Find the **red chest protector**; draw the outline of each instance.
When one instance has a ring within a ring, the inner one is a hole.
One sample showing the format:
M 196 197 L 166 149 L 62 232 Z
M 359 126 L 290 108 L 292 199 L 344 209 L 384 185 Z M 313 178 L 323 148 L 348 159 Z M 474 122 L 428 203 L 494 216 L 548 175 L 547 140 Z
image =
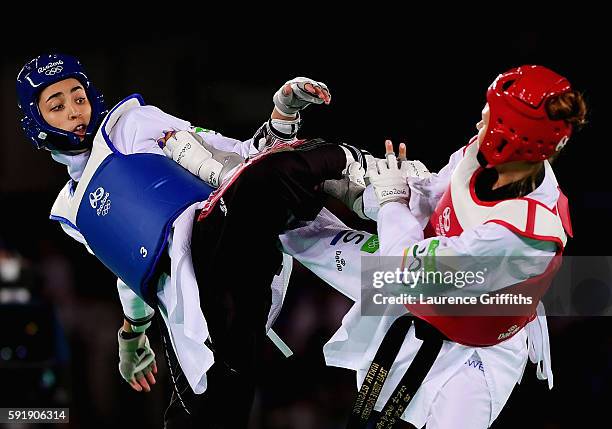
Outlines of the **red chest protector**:
M 454 341 L 468 346 L 488 346 L 497 344 L 513 336 L 535 317 L 536 306 L 550 285 L 554 276 L 561 264 L 561 255 L 567 240 L 565 230 L 571 236 L 572 232 L 568 209 L 567 198 L 561 192 L 555 206 L 551 209 L 538 201 L 528 198 L 519 198 L 493 202 L 483 202 L 478 199 L 474 190 L 475 180 L 482 169 L 477 160 L 478 145 L 472 140 L 473 144 L 467 146 L 463 158 L 452 174 L 449 186 L 436 207 L 425 230 L 425 237 L 442 236 L 450 237 L 460 235 L 464 231 L 480 225 L 493 222 L 504 226 L 520 236 L 538 240 L 551 241 L 557 244 L 557 252 L 549 264 L 545 272 L 540 275 L 491 293 L 490 296 L 509 294 L 533 297 L 530 305 L 486 304 L 464 305 L 463 309 L 453 304 L 452 315 L 448 315 L 451 305 L 407 304 L 406 307 L 416 316 L 425 320 Z M 546 180 L 555 180 L 549 163 L 545 160 Z

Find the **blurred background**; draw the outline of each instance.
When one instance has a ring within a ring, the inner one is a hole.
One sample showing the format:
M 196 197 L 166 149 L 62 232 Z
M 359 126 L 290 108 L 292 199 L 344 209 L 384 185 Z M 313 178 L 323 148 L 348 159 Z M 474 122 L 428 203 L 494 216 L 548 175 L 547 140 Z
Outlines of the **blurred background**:
M 444 166 L 450 154 L 474 136 L 489 83 L 501 72 L 524 63 L 542 64 L 566 76 L 585 95 L 590 107 L 589 125 L 569 142 L 554 166 L 561 188 L 569 197 L 575 237 L 567 246 L 566 255 L 609 255 L 612 196 L 609 175 L 609 71 L 604 58 L 610 38 L 595 28 L 538 27 L 537 31 L 507 30 L 489 25 L 485 31 L 470 25 L 407 29 L 403 26 L 390 26 L 380 30 L 362 25 L 347 29 L 262 33 L 259 26 L 195 29 L 191 24 L 172 31 L 85 31 L 63 21 L 53 21 L 26 40 L 1 39 L 0 94 L 0 128 L 2 132 L 0 165 L 0 407 L 70 407 L 71 428 L 85 428 L 137 425 L 141 428 L 160 428 L 169 393 L 157 330 L 150 329 L 161 370 L 153 394 L 136 394 L 119 378 L 116 333 L 122 318 L 113 275 L 47 217 L 56 194 L 68 178 L 65 167 L 52 162 L 48 152 L 34 150 L 19 130 L 14 84 L 16 75 L 26 61 L 45 51 L 58 51 L 78 56 L 110 107 L 133 92 L 171 114 L 237 139 L 248 140 L 272 110 L 272 95 L 287 79 L 304 75 L 327 83 L 332 93 L 332 105 L 306 109 L 301 136 L 349 142 L 381 156 L 385 138 L 407 143 L 409 158 L 420 159 L 434 171 Z M 322 347 L 351 305 L 348 301 L 297 264 L 276 330 L 295 351 L 293 358 L 285 359 L 270 345 L 267 351 L 266 366 L 253 411 L 251 428 L 343 428 L 357 388 L 353 372 L 324 366 Z M 595 425 L 610 415 L 606 407 L 612 398 L 612 324 L 607 317 L 571 318 L 549 318 L 555 386 L 552 392 L 537 378 L 532 364 L 493 428 L 565 428 Z M 374 225 L 360 222 L 342 210 L 340 215 L 353 226 L 373 230 Z

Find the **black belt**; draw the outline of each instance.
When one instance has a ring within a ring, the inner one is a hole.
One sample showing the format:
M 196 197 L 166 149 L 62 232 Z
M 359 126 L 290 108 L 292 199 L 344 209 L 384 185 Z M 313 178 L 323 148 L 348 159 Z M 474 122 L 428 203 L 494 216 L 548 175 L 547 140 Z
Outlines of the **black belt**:
M 190 397 L 193 397 L 188 381 L 181 368 L 179 362 L 172 345 L 169 331 L 160 313 L 160 310 L 156 311 L 157 321 L 163 345 L 164 354 L 171 381 L 173 392 L 170 402 L 172 403 L 177 402 L 177 406 L 179 406 L 184 410 L 186 414 L 191 415 L 190 403 Z
M 433 365 L 442 346 L 442 341 L 448 339 L 432 326 L 425 322 L 410 315 L 405 315 L 395 320 L 385 335 L 370 367 L 356 399 L 346 429 L 361 429 L 369 425 L 378 429 L 387 428 L 393 428 L 398 421 Z M 415 327 L 415 336 L 424 341 L 414 359 L 391 396 L 384 406 L 380 414 L 376 414 L 375 421 L 371 421 L 372 412 L 393 363 L 396 359 L 408 331 L 414 321 Z

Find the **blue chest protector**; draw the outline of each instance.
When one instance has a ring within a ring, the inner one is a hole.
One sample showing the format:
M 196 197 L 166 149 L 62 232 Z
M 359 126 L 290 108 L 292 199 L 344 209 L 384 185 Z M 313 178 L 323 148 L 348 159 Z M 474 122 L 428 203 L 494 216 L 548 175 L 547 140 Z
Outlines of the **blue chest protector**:
M 205 200 L 213 189 L 170 159 L 154 154 L 137 154 L 126 156 L 113 154 L 105 159 L 88 185 L 81 203 L 77 215 L 77 226 L 96 256 L 142 298 L 150 298 L 148 287 L 155 272 L 156 266 L 167 244 L 172 223 L 184 209 L 195 202 Z
M 98 259 L 120 278 L 138 295 L 149 303 L 154 302 L 157 266 L 167 246 L 172 223 L 187 207 L 196 202 L 205 200 L 214 189 L 170 159 L 158 154 L 143 153 L 124 155 L 117 151 L 108 137 L 107 118 L 104 122 L 100 131 L 110 151 L 94 169 L 93 174 L 84 174 L 75 191 L 80 197 L 76 214 L 76 226 Z M 94 146 L 101 144 L 101 139 L 96 139 Z M 84 192 L 77 189 L 85 185 Z M 86 172 L 93 157 L 93 151 Z M 65 221 L 70 219 L 60 218 Z

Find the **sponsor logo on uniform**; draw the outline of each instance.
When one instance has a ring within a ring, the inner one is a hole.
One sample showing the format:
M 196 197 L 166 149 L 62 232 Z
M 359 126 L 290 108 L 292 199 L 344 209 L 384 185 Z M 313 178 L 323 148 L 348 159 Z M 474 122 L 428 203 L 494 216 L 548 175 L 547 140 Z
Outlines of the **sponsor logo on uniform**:
M 464 363 L 468 366 L 475 369 L 479 369 L 480 371 L 484 372 L 484 366 L 482 362 L 482 361 L 470 359 L 469 359 Z
M 360 250 L 367 253 L 375 253 L 379 248 L 379 243 L 378 236 L 376 235 L 372 235 L 362 246 Z
M 191 149 L 191 145 L 188 141 L 181 150 L 176 160 L 177 163 L 180 164 L 182 159 L 183 159 L 189 149 Z
M 393 189 L 391 190 L 385 190 L 381 192 L 381 196 L 383 197 L 395 195 L 407 195 L 407 191 L 404 189 Z
M 341 239 L 345 243 L 352 243 L 357 245 L 365 239 L 365 235 L 351 230 L 344 230 L 336 234 L 329 244 L 334 247 Z
M 108 214 L 111 205 L 111 201 L 109 197 L 109 193 L 105 191 L 103 187 L 98 187 L 94 192 L 89 193 L 89 201 L 92 208 L 95 209 L 98 216 L 104 216 Z
M 343 271 L 343 267 L 347 266 L 346 265 L 346 263 L 344 259 L 342 257 L 341 259 L 342 251 L 338 250 L 335 252 L 335 259 L 336 267 L 339 272 Z
M 217 181 L 217 177 L 215 171 L 211 171 L 207 182 L 213 186 L 217 186 L 218 185 Z
M 502 332 L 498 337 L 498 341 L 499 340 L 505 339 L 511 336 L 518 331 L 519 328 L 518 325 L 512 325 L 506 332 Z
M 227 211 L 228 213 L 227 207 L 222 197 L 219 200 L 219 202 L 220 206 L 219 206 L 221 211 L 223 212 L 224 216 L 227 216 Z

